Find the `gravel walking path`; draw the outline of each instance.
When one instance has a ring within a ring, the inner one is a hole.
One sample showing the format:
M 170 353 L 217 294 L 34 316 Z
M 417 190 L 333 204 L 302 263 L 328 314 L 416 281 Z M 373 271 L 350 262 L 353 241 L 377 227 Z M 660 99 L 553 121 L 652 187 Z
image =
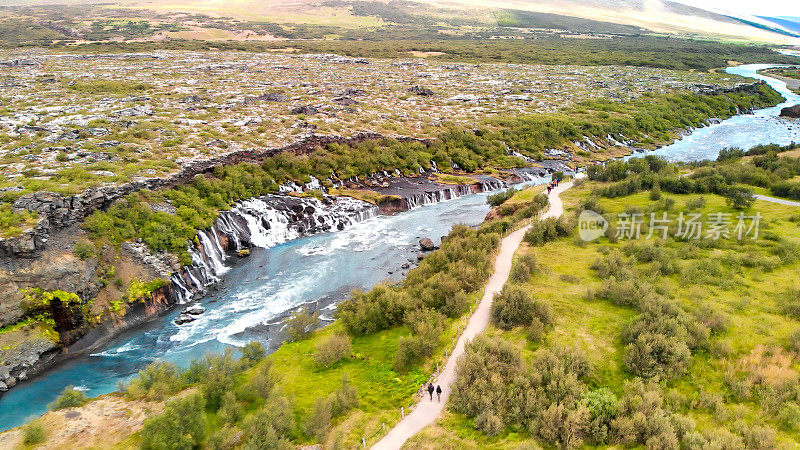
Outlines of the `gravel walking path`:
M 507 280 L 511 269 L 513 255 L 522 241 L 524 235 L 530 225 L 513 232 L 503 239 L 494 265 L 495 270 L 486 284 L 484 294 L 477 308 L 470 318 L 464 331 L 459 338 L 456 345 L 435 384 L 442 386 L 441 402 L 437 402 L 435 394 L 432 402 L 426 394 L 415 408 L 382 439 L 371 448 L 378 450 L 389 449 L 398 449 L 410 438 L 434 421 L 443 409 L 449 397 L 456 375 L 457 359 L 464 353 L 466 343 L 485 330 L 489 323 L 491 303 L 495 295 L 500 292 Z M 566 182 L 555 188 L 549 195 L 549 208 L 540 218 L 559 217 L 563 212 L 563 206 L 559 194 L 572 186 L 572 182 Z
M 756 199 L 774 203 L 792 206 L 800 206 L 800 202 L 762 195 L 758 194 L 753 194 Z

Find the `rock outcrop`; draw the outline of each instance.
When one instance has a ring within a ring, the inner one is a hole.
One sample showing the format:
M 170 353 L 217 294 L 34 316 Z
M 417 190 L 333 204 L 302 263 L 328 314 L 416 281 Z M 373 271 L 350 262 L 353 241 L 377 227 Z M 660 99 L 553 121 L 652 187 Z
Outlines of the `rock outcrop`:
M 436 245 L 432 242 L 432 240 L 426 237 L 422 238 L 419 242 L 420 248 L 424 251 L 431 251 L 437 249 Z
M 50 192 L 38 192 L 21 196 L 14 204 L 14 210 L 26 210 L 39 213 L 41 220 L 33 229 L 25 231 L 21 236 L 10 238 L 0 239 L 0 257 L 32 257 L 45 246 L 50 232 L 81 222 L 94 211 L 106 209 L 117 200 L 139 190 L 154 190 L 172 187 L 188 183 L 195 175 L 212 172 L 215 167 L 245 162 L 258 163 L 265 158 L 287 151 L 297 154 L 308 154 L 316 148 L 334 143 L 353 145 L 369 140 L 386 138 L 379 133 L 362 132 L 350 137 L 327 135 L 312 135 L 284 147 L 260 150 L 247 150 L 237 151 L 205 160 L 189 162 L 178 172 L 167 177 L 142 179 L 117 186 L 106 186 L 88 189 L 78 195 L 66 196 Z M 403 141 L 417 141 L 428 144 L 428 140 L 399 136 L 393 138 Z
M 796 118 L 800 118 L 800 104 L 793 106 L 782 108 L 779 116 L 782 117 Z

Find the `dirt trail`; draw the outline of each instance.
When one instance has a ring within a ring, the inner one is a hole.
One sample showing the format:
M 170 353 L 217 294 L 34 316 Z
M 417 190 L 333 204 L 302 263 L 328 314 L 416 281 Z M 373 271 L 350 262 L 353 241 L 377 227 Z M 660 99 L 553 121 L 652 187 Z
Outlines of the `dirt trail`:
M 485 330 L 489 323 L 491 303 L 495 294 L 499 293 L 509 276 L 513 256 L 529 226 L 529 225 L 513 232 L 503 239 L 494 266 L 495 270 L 486 284 L 484 294 L 476 310 L 470 318 L 464 331 L 459 338 L 455 347 L 440 375 L 435 383 L 441 386 L 443 390 L 441 402 L 431 401 L 425 396 L 411 412 L 382 439 L 371 448 L 376 450 L 391 449 L 398 449 L 410 438 L 434 421 L 441 412 L 449 397 L 452 385 L 456 377 L 456 367 L 458 358 L 464 353 L 466 343 Z M 542 215 L 542 219 L 553 217 L 559 217 L 563 212 L 563 205 L 559 196 L 561 192 L 571 187 L 573 183 L 569 182 L 556 187 L 549 195 L 549 209 Z

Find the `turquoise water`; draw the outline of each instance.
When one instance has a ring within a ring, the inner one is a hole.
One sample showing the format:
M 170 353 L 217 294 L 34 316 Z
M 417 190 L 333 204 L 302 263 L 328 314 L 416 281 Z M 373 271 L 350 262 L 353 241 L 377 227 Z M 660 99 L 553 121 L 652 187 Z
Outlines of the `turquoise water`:
M 195 322 L 180 327 L 171 322 L 180 311 L 174 311 L 144 326 L 116 338 L 95 354 L 70 360 L 44 375 L 19 385 L 0 398 L 0 430 L 23 424 L 30 416 L 41 414 L 66 386 L 73 385 L 86 390 L 91 397 L 114 391 L 118 383 L 127 379 L 156 357 L 183 365 L 207 353 L 255 339 L 272 344 L 263 333 L 253 332 L 250 328 L 264 322 L 268 323 L 283 312 L 302 303 L 323 299 L 328 303 L 340 300 L 353 288 L 368 289 L 383 280 L 399 280 L 405 272 L 400 266 L 416 255 L 418 238 L 426 236 L 436 240 L 447 233 L 453 224 L 478 225 L 489 209 L 485 202 L 485 194 L 476 194 L 419 208 L 393 216 L 382 216 L 362 222 L 340 232 L 323 234 L 291 241 L 268 249 L 253 249 L 249 259 L 225 274 L 224 279 L 209 296 L 200 302 L 208 310 Z M 695 160 L 715 157 L 721 148 L 732 146 L 746 148 L 762 143 L 787 143 L 800 140 L 800 122 L 777 118 L 781 106 L 800 102 L 800 97 L 788 90 L 783 82 L 755 74 L 766 65 L 749 65 L 728 69 L 730 73 L 764 79 L 788 99 L 785 104 L 729 119 L 719 124 L 704 128 L 677 142 L 653 152 L 672 160 Z
M 280 314 L 303 303 L 323 299 L 325 304 L 344 299 L 353 288 L 367 289 L 384 280 L 399 280 L 407 270 L 401 266 L 417 256 L 419 238 L 428 236 L 436 243 L 454 224 L 479 225 L 489 210 L 485 194 L 475 194 L 417 208 L 392 216 L 378 216 L 337 232 L 321 234 L 295 240 L 267 249 L 255 248 L 248 259 L 230 269 L 212 292 L 200 302 L 207 311 L 196 321 L 179 327 L 171 321 L 180 313 L 179 308 L 152 322 L 118 337 L 93 354 L 72 359 L 41 376 L 19 384 L 0 398 L 0 428 L 7 429 L 24 423 L 30 416 L 42 414 L 63 389 L 70 384 L 85 390 L 90 397 L 115 391 L 118 383 L 128 379 L 145 365 L 157 358 L 169 360 L 183 366 L 209 352 L 218 352 L 228 345 L 243 344 L 251 340 L 261 340 L 266 346 L 270 346 L 269 334 L 250 331 L 250 327 L 273 320 Z M 330 318 L 331 310 L 326 309 L 321 316 Z
M 738 147 L 745 149 L 761 144 L 773 143 L 784 145 L 794 142 L 800 142 L 800 121 L 795 119 L 779 118 L 778 115 L 782 107 L 794 105 L 800 103 L 800 96 L 789 90 L 784 82 L 777 79 L 757 74 L 756 71 L 775 65 L 756 64 L 734 67 L 725 70 L 729 73 L 764 80 L 786 98 L 785 102 L 774 107 L 758 110 L 754 114 L 736 116 L 714 125 L 699 129 L 671 145 L 660 148 L 652 153 L 673 161 L 690 161 L 706 159 L 715 159 L 720 149 L 728 147 Z

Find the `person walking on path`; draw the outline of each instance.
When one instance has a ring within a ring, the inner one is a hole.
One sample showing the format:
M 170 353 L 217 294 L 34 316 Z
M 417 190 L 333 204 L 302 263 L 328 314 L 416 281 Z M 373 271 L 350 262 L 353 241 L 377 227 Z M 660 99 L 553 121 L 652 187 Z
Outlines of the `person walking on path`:
M 430 399 L 432 402 L 433 398 L 432 396 L 434 392 L 434 387 L 432 383 L 430 383 L 427 389 L 430 396 Z
M 441 396 L 442 390 L 441 385 L 437 385 L 436 389 L 437 397 L 438 402 L 441 402 Z

